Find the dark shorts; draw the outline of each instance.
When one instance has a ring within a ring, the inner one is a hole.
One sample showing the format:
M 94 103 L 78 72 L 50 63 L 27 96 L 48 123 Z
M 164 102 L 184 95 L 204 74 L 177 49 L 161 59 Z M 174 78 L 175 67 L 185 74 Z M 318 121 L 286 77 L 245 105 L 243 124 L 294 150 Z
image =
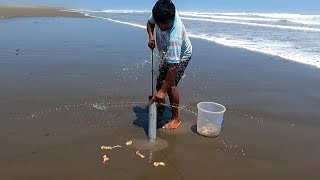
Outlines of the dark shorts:
M 173 86 L 177 86 L 182 77 L 183 77 L 185 70 L 187 67 L 189 63 L 191 58 L 188 60 L 186 60 L 180 63 L 175 64 L 177 68 L 177 75 L 174 81 Z M 163 81 L 165 80 L 169 69 L 169 65 L 170 63 L 165 62 L 161 64 L 160 63 L 159 72 L 158 81 Z

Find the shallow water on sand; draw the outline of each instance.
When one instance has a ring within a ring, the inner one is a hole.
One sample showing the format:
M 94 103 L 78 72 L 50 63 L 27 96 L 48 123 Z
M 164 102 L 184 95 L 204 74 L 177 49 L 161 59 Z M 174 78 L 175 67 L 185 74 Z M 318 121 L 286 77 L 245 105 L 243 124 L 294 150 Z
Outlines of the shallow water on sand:
M 27 177 L 38 179 L 48 178 L 57 179 L 103 179 L 207 179 L 213 177 L 224 179 L 253 179 L 298 179 L 302 176 L 310 178 L 319 177 L 318 170 L 311 164 L 317 164 L 320 160 L 317 155 L 319 151 L 319 95 L 319 74 L 317 70 L 242 50 L 228 48 L 199 40 L 192 40 L 196 51 L 183 79 L 179 85 L 181 96 L 181 110 L 182 126 L 174 131 L 158 130 L 159 145 L 151 147 L 148 142 L 145 127 L 148 117 L 147 99 L 150 94 L 150 54 L 145 41 L 145 31 L 95 19 L 28 18 L 2 22 L 0 33 L 5 35 L 6 44 L 1 43 L 0 54 L 0 131 L 1 153 L 0 171 L 5 179 L 19 179 Z M 226 106 L 225 123 L 218 138 L 206 138 L 197 134 L 196 119 L 196 104 L 201 101 L 214 101 Z M 106 165 L 101 163 L 104 153 L 100 149 L 101 145 L 124 145 L 129 139 L 137 143 L 130 148 L 119 148 L 107 154 L 110 158 L 110 163 Z M 155 169 L 149 161 L 152 150 L 152 160 L 166 162 L 167 167 Z M 146 156 L 145 160 L 138 159 L 135 153 L 136 149 Z M 113 34 L 130 30 L 130 34 L 124 32 L 122 38 Z M 165 119 L 170 119 L 170 111 L 166 110 Z

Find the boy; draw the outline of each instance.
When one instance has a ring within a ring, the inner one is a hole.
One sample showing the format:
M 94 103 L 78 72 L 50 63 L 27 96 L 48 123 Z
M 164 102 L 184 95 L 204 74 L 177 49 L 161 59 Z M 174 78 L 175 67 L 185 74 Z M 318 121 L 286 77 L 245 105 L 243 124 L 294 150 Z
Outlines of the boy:
M 154 49 L 156 45 L 161 55 L 162 61 L 159 70 L 159 75 L 157 79 L 157 93 L 153 96 L 153 100 L 157 102 L 163 102 L 167 93 L 172 107 L 172 118 L 170 122 L 163 126 L 164 129 L 175 129 L 180 126 L 181 122 L 179 115 L 179 94 L 177 86 L 184 73 L 185 70 L 191 58 L 192 52 L 192 46 L 187 34 L 184 26 L 177 12 L 174 4 L 169 0 L 158 0 L 152 10 L 152 14 L 147 24 L 147 30 L 149 37 L 149 41 L 148 46 L 152 49 Z M 154 30 L 155 32 L 155 39 L 154 36 Z

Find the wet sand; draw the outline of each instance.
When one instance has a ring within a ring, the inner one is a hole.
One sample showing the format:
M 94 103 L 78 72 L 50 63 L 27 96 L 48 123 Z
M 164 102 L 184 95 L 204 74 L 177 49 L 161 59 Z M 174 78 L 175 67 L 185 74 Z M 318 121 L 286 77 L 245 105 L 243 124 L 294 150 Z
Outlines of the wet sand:
M 16 6 L 0 5 L 0 19 L 2 18 L 6 18 L 25 17 L 80 17 L 85 18 L 87 17 L 80 13 L 78 13 L 62 11 L 61 10 L 57 8 L 43 7 L 26 7 Z
M 0 169 L 1 179 L 111 179 L 269 179 L 318 179 L 320 175 L 318 165 L 320 161 L 319 151 L 320 103 L 320 69 L 277 58 L 240 49 L 229 48 L 201 40 L 192 39 L 195 51 L 192 61 L 180 86 L 182 106 L 195 112 L 198 101 L 214 101 L 225 105 L 227 109 L 222 134 L 217 138 L 205 138 L 195 133 L 196 116 L 188 111 L 181 111 L 183 126 L 175 131 L 158 130 L 159 143 L 153 146 L 146 141 L 145 127 L 148 116 L 146 106 L 147 99 L 150 92 L 150 55 L 146 43 L 146 35 L 144 30 L 103 20 L 93 19 L 51 18 L 16 18 L 0 20 L 1 27 L 0 32 L 3 37 L 0 47 L 0 149 Z M 99 150 L 101 145 L 122 145 L 129 140 L 133 140 L 133 146 L 125 147 L 104 153 Z M 164 161 L 167 167 L 154 168 L 148 160 L 152 150 L 152 161 Z M 147 156 L 145 160 L 139 159 L 135 154 L 137 149 Z M 102 164 L 102 158 L 105 153 L 110 159 L 109 164 Z

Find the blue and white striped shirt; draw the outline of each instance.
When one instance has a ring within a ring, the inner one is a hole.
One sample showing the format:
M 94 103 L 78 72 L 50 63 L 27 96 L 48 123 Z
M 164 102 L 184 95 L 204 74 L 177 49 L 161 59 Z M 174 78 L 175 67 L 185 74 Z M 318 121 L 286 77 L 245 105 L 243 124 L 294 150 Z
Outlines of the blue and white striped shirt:
M 155 27 L 155 35 L 156 45 L 159 51 L 162 56 L 162 59 L 169 63 L 179 63 L 183 61 L 188 60 L 191 58 L 192 54 L 192 45 L 188 36 L 184 25 L 179 16 L 178 12 L 176 10 L 176 14 L 173 25 L 169 30 L 163 31 L 157 26 L 153 17 L 152 14 L 149 19 L 149 23 L 154 24 L 156 25 Z

